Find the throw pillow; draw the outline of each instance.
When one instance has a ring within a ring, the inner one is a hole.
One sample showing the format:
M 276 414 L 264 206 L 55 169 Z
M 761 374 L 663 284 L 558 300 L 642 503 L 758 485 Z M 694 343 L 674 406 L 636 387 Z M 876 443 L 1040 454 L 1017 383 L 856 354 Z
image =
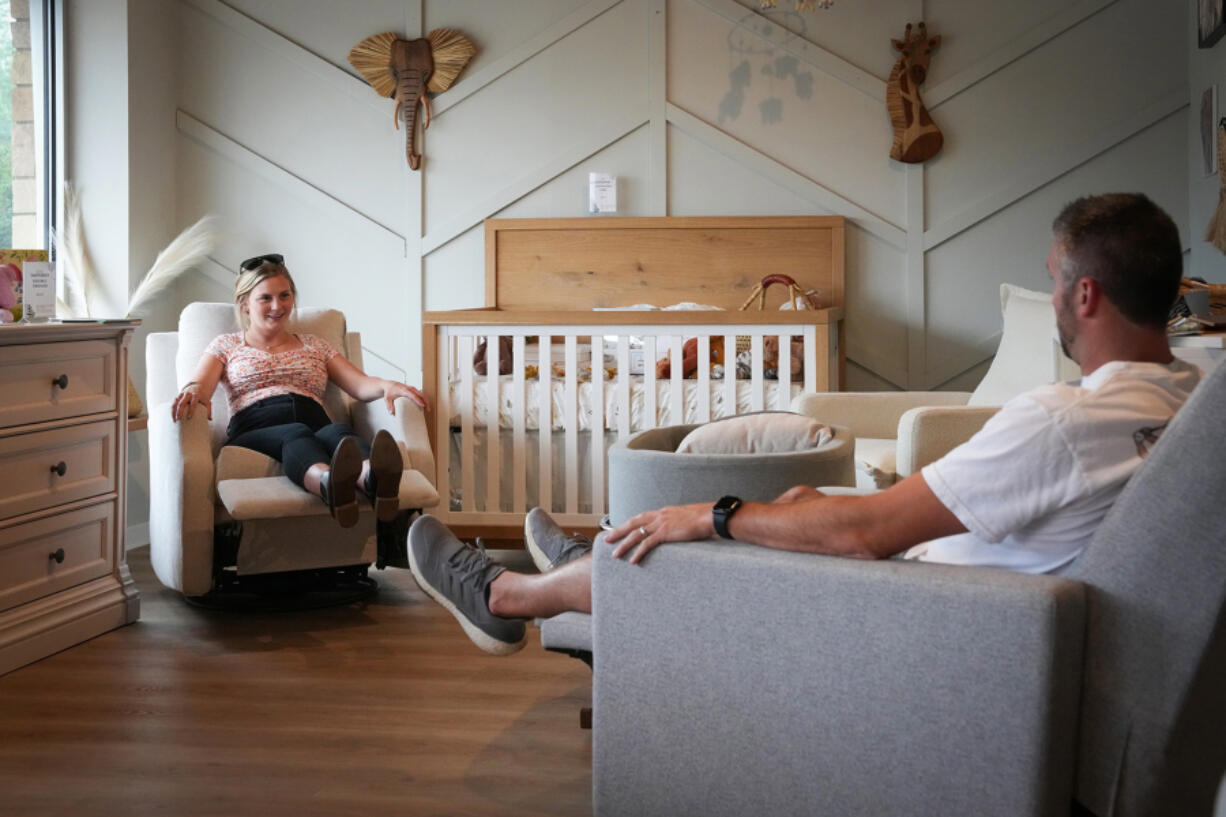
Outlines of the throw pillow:
M 691 431 L 677 448 L 677 453 L 714 454 L 755 454 L 796 452 L 818 447 L 830 441 L 833 435 L 829 427 L 810 417 L 789 412 L 769 411 L 735 416 L 707 423 Z

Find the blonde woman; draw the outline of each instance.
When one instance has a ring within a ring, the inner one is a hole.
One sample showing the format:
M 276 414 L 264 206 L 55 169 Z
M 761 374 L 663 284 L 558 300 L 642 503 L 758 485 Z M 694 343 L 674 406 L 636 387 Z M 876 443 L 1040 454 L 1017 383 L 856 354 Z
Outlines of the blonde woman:
M 352 527 L 358 520 L 357 491 L 365 493 L 381 522 L 392 522 L 398 510 L 399 483 L 403 465 L 399 447 L 388 432 L 380 430 L 368 444 L 346 424 L 332 422 L 321 403 L 329 380 L 356 400 L 368 402 L 383 397 L 390 413 L 395 414 L 394 401 L 404 396 L 424 408 L 426 397 L 414 387 L 364 374 L 321 337 L 289 331 L 298 292 L 281 254 L 266 254 L 242 261 L 235 289 L 235 310 L 241 331 L 217 336 L 206 349 L 191 380 L 181 390 L 172 403 L 173 420 L 189 419 L 199 405 L 211 416 L 211 398 L 219 383 L 226 386 L 231 417 L 225 443 L 255 450 L 281 462 L 289 479 L 324 501 L 341 527 Z

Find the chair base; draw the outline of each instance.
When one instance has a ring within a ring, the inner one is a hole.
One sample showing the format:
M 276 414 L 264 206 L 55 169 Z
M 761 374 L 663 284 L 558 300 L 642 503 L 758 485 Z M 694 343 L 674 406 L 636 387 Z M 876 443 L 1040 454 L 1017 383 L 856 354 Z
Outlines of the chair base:
M 349 604 L 371 598 L 378 590 L 378 583 L 367 575 L 368 565 L 355 565 L 344 567 L 241 576 L 231 570 L 221 571 L 217 577 L 214 588 L 204 595 L 183 597 L 189 605 L 206 609 L 239 612 L 274 612 L 297 611 Z
M 407 508 L 400 510 L 395 519 L 390 522 L 377 524 L 377 554 L 375 566 L 379 571 L 389 567 L 408 569 L 407 541 L 408 531 L 415 517 L 422 515 L 422 508 Z

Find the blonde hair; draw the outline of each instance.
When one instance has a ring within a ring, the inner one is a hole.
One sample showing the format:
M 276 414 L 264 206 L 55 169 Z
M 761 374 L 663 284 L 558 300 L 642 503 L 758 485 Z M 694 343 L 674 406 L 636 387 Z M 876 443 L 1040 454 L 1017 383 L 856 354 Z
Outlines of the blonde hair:
M 265 261 L 254 269 L 241 271 L 237 278 L 235 288 L 234 311 L 240 328 L 244 333 L 249 327 L 249 318 L 242 308 L 252 291 L 266 280 L 277 277 L 284 277 L 288 282 L 295 301 L 292 319 L 296 320 L 297 298 L 298 293 L 293 279 L 284 263 L 277 263 L 270 261 Z

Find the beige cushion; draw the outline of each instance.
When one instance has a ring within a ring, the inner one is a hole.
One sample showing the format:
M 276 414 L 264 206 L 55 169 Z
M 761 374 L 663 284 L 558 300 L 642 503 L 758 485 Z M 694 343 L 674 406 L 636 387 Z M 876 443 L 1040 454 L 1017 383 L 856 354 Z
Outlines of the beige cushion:
M 283 475 L 284 471 L 281 463 L 270 457 L 257 451 L 239 446 L 224 446 L 219 452 L 215 462 L 216 481 L 240 479 L 256 479 Z
M 676 453 L 714 454 L 758 454 L 802 451 L 818 447 L 830 441 L 833 436 L 828 426 L 810 417 L 790 412 L 760 412 L 721 419 L 700 426 L 689 433 L 678 446 Z
M 1039 385 L 1055 381 L 1058 375 L 1055 350 L 1056 322 L 1050 294 L 1029 290 L 1009 284 L 1002 284 L 1000 290 L 1003 323 L 1001 340 L 994 359 L 988 371 L 969 399 L 967 405 L 978 406 L 1001 405 L 1014 397 Z
M 855 445 L 856 486 L 860 488 L 877 490 L 887 488 L 895 482 L 897 462 L 897 439 L 861 438 L 857 437 Z

